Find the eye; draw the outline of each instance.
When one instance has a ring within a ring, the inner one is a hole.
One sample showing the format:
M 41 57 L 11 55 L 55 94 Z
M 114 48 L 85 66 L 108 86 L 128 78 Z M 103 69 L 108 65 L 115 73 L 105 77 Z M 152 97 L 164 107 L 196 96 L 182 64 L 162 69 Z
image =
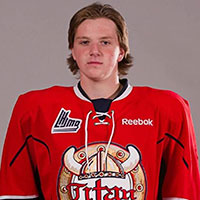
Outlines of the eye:
M 102 40 L 104 41 L 101 41 L 101 44 L 105 46 L 109 45 L 110 43 L 111 45 L 111 42 L 106 40 Z
M 85 46 L 89 44 L 89 40 L 83 40 L 78 43 Z

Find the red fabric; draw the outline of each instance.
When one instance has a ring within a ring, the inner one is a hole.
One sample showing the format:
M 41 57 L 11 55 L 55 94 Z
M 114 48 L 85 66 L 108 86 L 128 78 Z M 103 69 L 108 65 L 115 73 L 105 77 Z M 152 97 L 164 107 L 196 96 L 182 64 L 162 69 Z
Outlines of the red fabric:
M 41 188 L 44 195 L 45 199 L 58 199 L 60 174 L 64 166 L 63 159 L 66 150 L 72 146 L 76 149 L 84 148 L 85 143 L 85 122 L 88 112 L 93 111 L 88 121 L 88 145 L 100 143 L 102 142 L 107 143 L 109 139 L 113 124 L 112 119 L 107 119 L 110 125 L 106 126 L 95 126 L 93 122 L 98 122 L 98 118 L 92 119 L 95 114 L 94 108 L 91 102 L 83 100 L 76 95 L 72 87 L 54 87 L 44 90 L 30 92 L 20 96 L 14 109 L 10 122 L 5 142 L 2 159 L 0 175 L 0 196 L 7 195 L 23 196 L 30 195 L 38 195 L 38 188 L 35 176 L 38 170 L 41 183 Z M 166 166 L 166 173 L 163 184 L 162 191 L 163 197 L 172 197 L 183 198 L 191 200 L 199 200 L 200 177 L 198 166 L 197 150 L 193 126 L 191 118 L 190 111 L 187 101 L 175 93 L 168 91 L 154 89 L 147 87 L 134 87 L 130 94 L 126 97 L 120 100 L 116 100 L 112 102 L 109 112 L 114 111 L 114 115 L 115 129 L 111 144 L 123 149 L 132 144 L 138 151 L 140 155 L 140 163 L 144 173 L 146 185 L 144 199 L 153 200 L 157 199 L 161 161 L 163 159 Z M 81 120 L 80 127 L 77 132 L 59 133 L 51 133 L 53 126 L 62 108 L 66 111 L 70 111 L 68 115 L 70 118 Z M 88 194 L 92 193 L 90 189 L 87 189 Z M 103 183 L 98 181 L 97 184 Z

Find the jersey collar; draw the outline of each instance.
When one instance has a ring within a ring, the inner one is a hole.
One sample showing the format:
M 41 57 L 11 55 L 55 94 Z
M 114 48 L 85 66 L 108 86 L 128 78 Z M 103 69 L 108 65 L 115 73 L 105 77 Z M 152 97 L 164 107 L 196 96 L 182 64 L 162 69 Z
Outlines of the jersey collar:
M 124 86 L 123 87 L 117 96 L 118 97 L 116 97 L 112 100 L 115 101 L 121 100 L 127 97 L 131 92 L 133 88 L 130 84 L 129 84 L 127 79 L 120 79 L 120 83 Z M 88 96 L 83 89 L 80 84 L 80 80 L 73 88 L 76 95 L 78 97 L 83 100 L 90 102 L 91 102 L 91 100 Z

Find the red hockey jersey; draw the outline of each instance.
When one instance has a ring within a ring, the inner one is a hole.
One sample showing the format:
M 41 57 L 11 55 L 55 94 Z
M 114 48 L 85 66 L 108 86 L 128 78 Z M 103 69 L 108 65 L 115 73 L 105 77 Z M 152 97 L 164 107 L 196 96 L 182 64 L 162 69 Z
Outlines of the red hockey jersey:
M 143 87 L 133 87 L 129 85 L 123 93 L 112 102 L 108 111 L 104 113 L 95 111 L 94 107 L 90 100 L 83 96 L 78 87 L 60 87 L 56 86 L 48 89 L 29 92 L 20 96 L 14 109 L 8 129 L 3 152 L 0 175 L 0 199 L 23 199 L 36 198 L 42 193 L 45 199 L 104 200 L 134 200 L 153 200 L 157 199 L 174 200 L 200 200 L 200 179 L 198 165 L 197 150 L 193 126 L 187 101 L 173 92 Z

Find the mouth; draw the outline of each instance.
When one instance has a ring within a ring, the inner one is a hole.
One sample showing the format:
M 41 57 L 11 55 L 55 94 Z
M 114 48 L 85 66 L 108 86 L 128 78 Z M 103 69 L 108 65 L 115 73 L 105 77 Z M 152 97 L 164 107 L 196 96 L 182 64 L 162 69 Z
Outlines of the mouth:
M 104 64 L 102 62 L 98 61 L 90 61 L 86 64 L 93 65 L 99 65 Z

